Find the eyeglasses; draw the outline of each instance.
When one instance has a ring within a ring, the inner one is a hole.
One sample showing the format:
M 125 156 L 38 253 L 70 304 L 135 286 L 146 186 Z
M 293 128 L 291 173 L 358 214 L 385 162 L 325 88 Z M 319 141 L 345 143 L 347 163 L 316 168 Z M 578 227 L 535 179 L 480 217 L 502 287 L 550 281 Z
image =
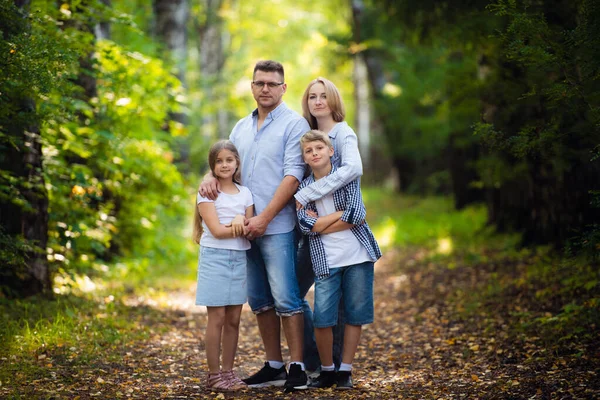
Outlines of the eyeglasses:
M 252 83 L 253 87 L 262 89 L 266 84 L 270 90 L 276 87 L 280 86 L 284 84 L 284 82 L 272 82 L 256 81 L 252 81 Z

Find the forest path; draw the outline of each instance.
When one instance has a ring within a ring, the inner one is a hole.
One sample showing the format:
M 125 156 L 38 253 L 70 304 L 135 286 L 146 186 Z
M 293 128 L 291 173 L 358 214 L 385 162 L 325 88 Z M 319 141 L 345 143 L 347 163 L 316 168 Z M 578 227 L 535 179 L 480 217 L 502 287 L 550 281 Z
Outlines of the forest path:
M 118 362 L 92 363 L 76 371 L 55 359 L 55 370 L 60 371 L 51 385 L 43 381 L 33 383 L 35 393 L 45 392 L 45 398 L 53 398 L 86 399 L 406 399 L 516 399 L 593 398 L 600 393 L 598 357 L 591 359 L 574 355 L 556 355 L 544 349 L 541 339 L 511 335 L 513 318 L 507 310 L 523 307 L 516 302 L 505 309 L 467 314 L 462 313 L 469 305 L 456 300 L 455 293 L 474 290 L 487 282 L 494 267 L 488 266 L 443 268 L 427 261 L 418 250 L 404 254 L 388 250 L 376 266 L 375 289 L 375 323 L 365 327 L 354 366 L 355 390 L 339 391 L 334 389 L 301 391 L 287 394 L 280 389 L 260 389 L 229 393 L 211 392 L 205 388 L 206 368 L 202 337 L 206 320 L 205 308 L 194 306 L 194 288 L 169 294 L 166 308 L 144 303 L 144 299 L 130 299 L 132 315 L 140 315 L 140 308 L 149 307 L 140 322 L 148 328 L 149 338 L 142 342 L 123 343 Z M 237 366 L 240 376 L 248 376 L 263 365 L 263 353 L 255 318 L 246 305 L 242 316 Z

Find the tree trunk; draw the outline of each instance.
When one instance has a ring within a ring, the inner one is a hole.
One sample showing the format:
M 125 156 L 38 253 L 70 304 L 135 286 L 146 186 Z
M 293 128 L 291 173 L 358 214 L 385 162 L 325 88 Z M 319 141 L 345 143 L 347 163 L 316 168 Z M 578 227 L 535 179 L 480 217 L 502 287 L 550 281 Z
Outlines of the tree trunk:
M 50 294 L 52 288 L 46 253 L 46 249 L 48 237 L 48 196 L 43 175 L 42 149 L 40 132 L 38 124 L 33 124 L 25 127 L 25 145 L 23 159 L 29 188 L 24 191 L 24 196 L 35 211 L 23 213 L 23 235 L 26 240 L 35 244 L 36 248 L 30 253 L 28 264 L 31 276 L 29 289 L 33 292 L 25 294 L 34 294 L 42 292 Z M 35 102 L 31 99 L 25 99 L 26 109 L 35 114 Z
M 187 56 L 187 21 L 189 17 L 189 9 L 188 0 L 153 0 L 153 5 L 155 20 L 154 33 L 164 45 L 166 51 L 162 58 L 171 61 L 175 67 L 175 75 L 180 81 L 184 88 L 186 85 L 186 76 L 185 76 Z M 178 137 L 174 140 L 178 155 L 177 162 L 187 166 L 189 158 L 189 140 L 184 137 Z M 170 130 L 169 125 L 170 121 L 176 122 L 182 125 L 188 125 L 186 113 L 169 110 L 167 119 L 164 123 L 163 128 L 166 132 Z
M 391 165 L 387 164 L 384 157 L 371 157 L 372 153 L 378 151 L 371 146 L 371 131 L 381 132 L 384 137 L 387 129 L 386 120 L 377 111 L 376 103 L 382 99 L 382 93 L 387 80 L 383 72 L 383 63 L 381 57 L 371 49 L 359 50 L 355 54 L 355 78 L 357 118 L 356 125 L 357 134 L 359 138 L 359 146 L 366 171 L 372 170 L 377 171 L 389 171 L 388 176 L 374 176 L 378 180 L 392 182 L 387 185 L 396 188 L 403 188 L 403 182 L 407 182 L 402 177 L 407 175 L 408 171 L 398 169 L 406 166 L 404 161 L 396 157 L 391 161 Z M 365 8 L 364 2 L 360 0 L 350 0 L 352 11 L 352 21 L 354 45 L 356 49 L 360 49 L 363 38 L 362 31 Z M 369 105 L 372 100 L 376 106 Z M 369 89 L 373 95 L 369 97 Z M 375 115 L 376 119 L 372 119 L 371 115 Z
M 24 267 L 12 264 L 1 267 L 9 269 L 2 272 L 2 289 L 8 296 L 23 297 L 38 294 L 52 295 L 51 279 L 46 254 L 48 234 L 48 197 L 43 176 L 42 149 L 35 101 L 27 97 L 13 99 L 19 106 L 18 112 L 6 127 L 6 132 L 12 139 L 13 146 L 10 146 L 0 159 L 0 169 L 10 172 L 18 181 L 18 189 L 26 205 L 17 205 L 10 201 L 1 204 L 0 219 L 5 234 L 12 238 L 22 237 L 29 246 L 22 254 L 25 261 Z M 15 4 L 21 11 L 21 17 L 27 18 L 29 1 L 23 0 L 16 0 Z
M 475 166 L 480 154 L 480 145 L 477 139 L 473 135 L 471 129 L 455 131 L 450 133 L 448 145 L 448 169 L 450 173 L 455 208 L 459 210 L 472 203 L 484 201 L 484 193 L 482 189 L 476 188 L 471 183 L 480 179 Z M 477 79 L 484 82 L 492 71 L 486 56 L 482 54 L 478 59 Z M 491 121 L 493 117 L 493 107 L 480 101 L 482 109 L 481 115 Z M 462 62 L 465 57 L 471 57 L 460 50 L 452 53 L 452 61 L 457 62 Z M 461 103 L 450 102 L 450 113 L 452 114 L 454 109 L 461 106 Z M 451 91 L 455 89 L 451 87 L 447 89 Z M 475 75 L 471 78 L 475 79 Z
M 153 5 L 155 16 L 155 26 L 154 30 L 156 35 L 166 47 L 167 52 L 163 58 L 172 61 L 176 68 L 175 74 L 185 87 L 186 80 L 185 75 L 187 55 L 187 40 L 186 27 L 189 14 L 188 4 L 187 0 L 153 0 Z
M 470 133 L 460 132 L 454 132 L 450 134 L 448 148 L 448 167 L 450 174 L 452 187 L 452 191 L 454 198 L 455 208 L 459 210 L 474 202 L 483 201 L 483 195 L 482 190 L 473 187 L 471 183 L 479 179 L 477 172 L 473 166 L 478 157 L 479 152 L 477 143 L 472 140 L 464 138 Z
M 198 35 L 199 67 L 201 74 L 201 85 L 203 96 L 202 115 L 202 126 L 207 136 L 212 137 L 226 138 L 229 134 L 228 117 L 225 108 L 217 106 L 222 103 L 222 92 L 217 88 L 225 61 L 223 20 L 218 13 L 222 5 L 223 0 L 201 0 L 205 19 L 195 21 L 195 28 Z
M 110 22 L 105 20 L 106 21 L 101 21 L 96 25 L 94 30 L 94 34 L 97 39 L 97 40 L 108 39 L 111 37 L 110 32 Z M 100 0 L 105 6 L 110 7 L 112 6 L 111 0 Z
M 358 53 L 354 58 L 354 69 L 353 74 L 355 90 L 356 120 L 355 126 L 358 139 L 359 148 L 365 170 L 370 170 L 370 118 L 371 112 L 370 105 L 368 81 L 368 72 L 362 54 Z

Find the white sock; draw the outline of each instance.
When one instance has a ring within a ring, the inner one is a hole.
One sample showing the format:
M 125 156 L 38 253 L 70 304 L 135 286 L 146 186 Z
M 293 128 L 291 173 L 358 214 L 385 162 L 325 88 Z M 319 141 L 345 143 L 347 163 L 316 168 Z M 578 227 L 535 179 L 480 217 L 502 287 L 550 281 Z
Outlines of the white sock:
M 279 369 L 285 365 L 284 362 L 280 361 L 271 361 L 269 360 L 268 362 L 270 367 L 272 368 Z
M 292 361 L 288 364 L 293 365 L 291 364 L 296 364 L 301 366 L 302 371 L 305 371 L 305 366 L 303 362 Z
M 321 366 L 321 371 L 334 371 L 335 369 L 335 365 L 333 364 L 329 366 Z
M 352 370 L 352 364 L 341 363 L 339 370 L 340 371 L 347 371 L 351 372 Z

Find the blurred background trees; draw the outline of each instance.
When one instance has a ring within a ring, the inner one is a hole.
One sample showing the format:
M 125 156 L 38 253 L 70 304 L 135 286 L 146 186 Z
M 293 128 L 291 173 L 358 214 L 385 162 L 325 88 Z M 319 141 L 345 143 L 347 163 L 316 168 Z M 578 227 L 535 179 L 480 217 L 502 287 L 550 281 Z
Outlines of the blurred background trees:
M 600 22 L 600 5 L 595 1 L 470 1 L 460 3 L 439 1 L 373 1 L 352 1 L 357 50 L 365 54 L 375 103 L 374 110 L 385 137 L 392 163 L 399 172 L 399 188 L 408 192 L 453 194 L 457 208 L 485 198 L 491 224 L 501 231 L 522 231 L 524 244 L 551 243 L 559 245 L 570 239 L 572 245 L 585 247 L 598 253 L 598 189 L 600 182 L 598 152 L 600 143 L 598 29 Z
M 230 0 L 152 0 L 18 1 L 0 0 L 0 84 L 0 288 L 4 297 L 51 293 L 53 276 L 66 281 L 82 276 L 108 274 L 124 280 L 149 269 L 164 268 L 165 274 L 196 260 L 187 229 L 199 176 L 206 170 L 206 150 L 215 139 L 227 136 L 233 124 L 255 107 L 249 87 L 254 63 L 261 58 L 283 61 L 288 87 L 284 100 L 299 112 L 301 96 L 308 82 L 321 74 L 338 84 L 348 108 L 348 120 L 359 135 L 367 186 L 390 184 L 401 193 L 451 196 L 457 209 L 477 201 L 486 203 L 489 224 L 501 231 L 520 231 L 524 244 L 549 243 L 576 253 L 599 253 L 600 233 L 599 6 L 597 1 L 437 1 L 339 0 L 305 3 L 286 0 L 258 2 Z

